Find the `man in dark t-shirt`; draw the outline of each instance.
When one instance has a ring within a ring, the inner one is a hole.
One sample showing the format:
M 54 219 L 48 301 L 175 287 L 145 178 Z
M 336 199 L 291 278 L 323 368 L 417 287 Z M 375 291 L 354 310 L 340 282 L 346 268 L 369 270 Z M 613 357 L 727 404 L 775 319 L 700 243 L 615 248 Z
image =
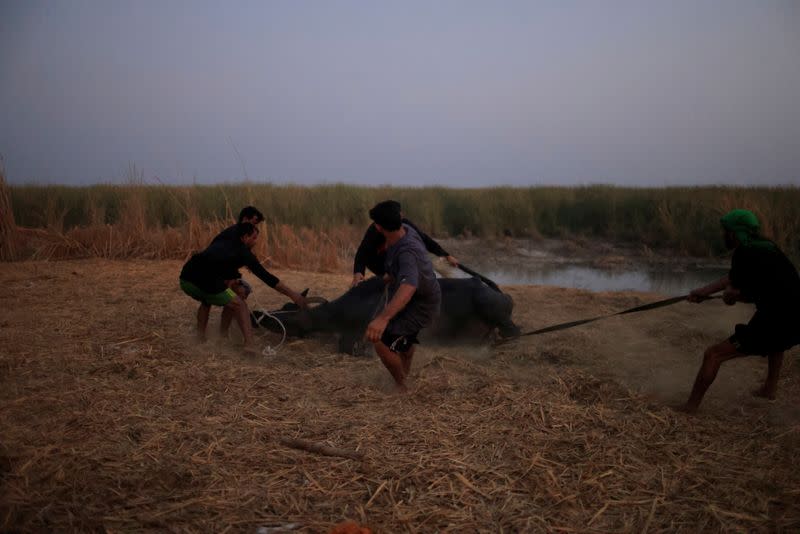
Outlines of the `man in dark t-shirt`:
M 386 238 L 372 223 L 365 233 L 355 255 L 351 287 L 356 285 L 364 279 L 367 268 L 379 277 L 385 273 L 386 247 Z M 439 257 L 444 257 L 452 267 L 458 267 L 458 260 L 442 248 L 438 243 L 403 216 L 400 202 L 392 200 L 381 202 L 388 208 L 394 209 L 400 214 L 402 224 L 409 226 L 420 236 L 426 250 Z
M 257 227 L 264 219 L 263 213 L 253 206 L 246 206 L 240 211 L 237 223 L 232 225 L 223 230 L 213 238 L 212 244 L 219 241 L 224 240 L 236 242 L 240 239 L 238 235 L 237 224 L 240 223 L 250 223 Z M 230 287 L 239 297 L 246 299 L 252 291 L 250 284 L 242 278 L 240 273 L 236 272 L 235 283 Z
M 245 222 L 253 225 L 257 227 L 260 223 L 264 221 L 264 216 L 258 209 L 253 206 L 246 206 L 240 211 L 237 223 L 226 228 L 217 235 L 212 241 L 212 243 L 221 240 L 228 240 L 235 241 L 239 239 L 237 232 L 237 224 Z
M 383 311 L 376 316 L 367 327 L 366 336 L 374 345 L 377 353 L 397 384 L 398 389 L 405 392 L 405 381 L 410 371 L 415 344 L 419 344 L 418 333 L 430 324 L 438 314 L 441 302 L 441 291 L 426 249 L 419 235 L 411 226 L 402 224 L 401 214 L 391 203 L 381 202 L 370 211 L 370 216 L 375 223 L 375 228 L 384 236 L 387 246 L 384 278 L 388 285 L 388 301 Z
M 241 328 L 245 341 L 245 352 L 257 354 L 253 344 L 253 338 L 248 310 L 245 300 L 233 291 L 232 286 L 236 283 L 240 267 L 246 267 L 267 285 L 290 298 L 301 307 L 306 307 L 305 298 L 283 283 L 263 267 L 251 250 L 257 241 L 259 233 L 258 229 L 250 223 L 237 223 L 236 229 L 238 240 L 224 239 L 215 241 L 205 250 L 192 256 L 185 264 L 180 275 L 180 287 L 188 295 L 200 303 L 197 314 L 197 335 L 199 340 L 204 341 L 211 305 L 223 306 L 223 313 L 220 330 L 221 335 L 226 336 L 231 319 L 235 319 Z
M 707 349 L 689 399 L 683 409 L 688 412 L 696 412 L 708 388 L 714 380 L 722 363 L 733 358 L 752 355 L 760 355 L 768 357 L 768 372 L 764 385 L 753 393 L 757 396 L 774 400 L 784 352 L 800 343 L 800 276 L 792 263 L 774 243 L 762 237 L 758 218 L 748 210 L 737 209 L 726 214 L 721 220 L 726 247 L 734 250 L 729 274 L 717 281 L 691 292 L 688 299 L 693 302 L 699 302 L 719 291 L 723 291 L 723 301 L 731 306 L 738 301 L 755 303 L 756 311 L 749 323 L 736 325 L 735 333 L 727 339 Z

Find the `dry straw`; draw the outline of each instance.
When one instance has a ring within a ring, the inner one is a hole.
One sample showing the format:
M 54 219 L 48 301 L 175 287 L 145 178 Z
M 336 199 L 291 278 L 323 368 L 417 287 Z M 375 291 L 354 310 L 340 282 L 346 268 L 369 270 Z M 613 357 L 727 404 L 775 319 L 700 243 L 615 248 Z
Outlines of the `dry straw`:
M 638 532 L 791 531 L 800 529 L 799 427 L 766 418 L 766 403 L 750 412 L 713 412 L 692 419 L 573 366 L 548 362 L 554 355 L 587 348 L 585 335 L 574 330 L 538 343 L 491 352 L 471 348 L 422 346 L 413 370 L 410 395 L 391 396 L 388 375 L 376 360 L 333 354 L 331 339 L 295 340 L 270 360 L 243 360 L 228 339 L 200 347 L 190 342 L 194 305 L 175 288 L 179 261 L 161 262 L 89 260 L 51 263 L 0 264 L 0 282 L 8 295 L 25 295 L 23 307 L 0 309 L 0 431 L 0 530 L 9 531 L 149 532 L 154 531 L 263 532 L 325 532 L 348 518 L 377 532 Z M 570 297 L 575 313 L 585 314 L 588 301 L 606 307 L 618 305 L 614 296 L 582 297 L 579 292 L 548 294 L 528 287 L 514 292 L 519 307 L 533 309 Z M 292 286 L 307 282 L 330 298 L 341 291 L 347 277 L 283 273 Z M 795 371 L 788 365 L 781 394 L 794 399 L 800 391 Z M 275 306 L 283 299 L 258 287 L 260 301 Z

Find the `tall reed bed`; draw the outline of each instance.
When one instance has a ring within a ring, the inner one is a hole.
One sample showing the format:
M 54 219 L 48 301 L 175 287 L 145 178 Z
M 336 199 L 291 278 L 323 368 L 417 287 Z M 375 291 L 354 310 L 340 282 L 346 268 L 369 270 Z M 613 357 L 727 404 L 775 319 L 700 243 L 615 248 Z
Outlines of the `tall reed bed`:
M 6 182 L 2 156 L 0 156 L 0 261 L 12 261 L 18 258 L 19 239 L 19 235 L 17 231 L 12 208 L 12 204 L 10 190 Z
M 800 188 L 736 187 L 627 188 L 608 186 L 457 189 L 441 187 L 406 188 L 353 186 L 341 184 L 305 186 L 246 183 L 205 186 L 145 185 L 134 179 L 129 185 L 61 186 L 13 186 L 8 193 L 15 217 L 11 224 L 64 238 L 49 249 L 40 249 L 40 256 L 100 255 L 107 257 L 181 257 L 205 245 L 214 233 L 231 222 L 242 206 L 255 205 L 266 214 L 266 239 L 262 240 L 263 251 L 278 265 L 334 269 L 352 251 L 368 221 L 367 209 L 381 199 L 392 198 L 402 201 L 406 215 L 435 236 L 581 237 L 631 243 L 681 254 L 708 256 L 723 252 L 719 231 L 719 217 L 728 210 L 738 206 L 754 210 L 763 221 L 765 233 L 777 241 L 794 258 L 800 257 Z

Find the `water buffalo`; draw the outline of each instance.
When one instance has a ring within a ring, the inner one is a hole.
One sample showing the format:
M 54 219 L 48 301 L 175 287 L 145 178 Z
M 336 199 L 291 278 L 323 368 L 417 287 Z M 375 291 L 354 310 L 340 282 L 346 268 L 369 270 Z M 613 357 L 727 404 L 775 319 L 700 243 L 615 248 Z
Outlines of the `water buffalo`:
M 433 325 L 422 332 L 423 340 L 484 341 L 496 331 L 500 337 L 512 337 L 519 334 L 519 328 L 511 321 L 513 302 L 510 296 L 488 287 L 476 278 L 439 278 L 439 282 L 442 292 L 442 303 L 440 315 Z M 356 343 L 362 340 L 366 327 L 373 317 L 383 308 L 386 299 L 383 280 L 373 277 L 352 288 L 333 301 L 323 303 L 306 311 L 299 310 L 293 303 L 287 304 L 281 309 L 270 313 L 280 319 L 290 337 L 301 337 L 314 332 L 331 332 L 339 335 L 339 351 L 353 354 Z M 281 333 L 281 327 L 261 311 L 254 310 L 251 317 L 254 325 L 265 327 L 275 332 Z

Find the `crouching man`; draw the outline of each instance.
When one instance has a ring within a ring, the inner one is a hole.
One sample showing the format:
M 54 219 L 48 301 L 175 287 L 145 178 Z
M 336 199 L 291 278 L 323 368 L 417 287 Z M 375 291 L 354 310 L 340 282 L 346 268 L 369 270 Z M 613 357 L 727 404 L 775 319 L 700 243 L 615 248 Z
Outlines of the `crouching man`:
M 707 349 L 690 396 L 682 410 L 692 413 L 697 410 L 705 393 L 714 380 L 722 363 L 733 358 L 754 355 L 766 356 L 768 360 L 767 378 L 763 386 L 755 391 L 753 395 L 775 399 L 784 351 L 800 343 L 800 277 L 795 267 L 773 242 L 761 237 L 758 218 L 748 210 L 737 209 L 726 214 L 721 221 L 726 246 L 734 251 L 729 274 L 717 281 L 691 292 L 687 300 L 698 302 L 718 291 L 723 291 L 723 301 L 730 306 L 738 302 L 753 302 L 757 310 L 747 325 L 736 325 L 735 333 L 727 339 Z
M 197 313 L 197 337 L 201 342 L 206 340 L 206 332 L 211 306 L 223 306 L 220 334 L 226 337 L 231 320 L 235 319 L 241 330 L 245 341 L 244 352 L 256 356 L 259 351 L 255 348 L 248 307 L 243 296 L 238 295 L 235 291 L 239 276 L 238 269 L 244 266 L 270 287 L 292 299 L 298 305 L 305 308 L 306 302 L 304 297 L 287 286 L 263 267 L 251 250 L 256 243 L 259 235 L 258 229 L 251 223 L 243 222 L 236 225 L 237 239 L 216 240 L 205 250 L 192 256 L 183 267 L 180 276 L 180 288 L 188 295 L 200 303 Z
M 387 201 L 378 204 L 369 211 L 376 228 L 386 239 L 385 280 L 388 285 L 388 301 L 385 307 L 367 326 L 366 338 L 373 343 L 380 358 L 394 379 L 399 391 L 406 391 L 405 381 L 410 371 L 415 344 L 419 344 L 418 335 L 421 330 L 431 324 L 439 312 L 441 301 L 441 291 L 425 246 L 418 233 L 408 225 L 402 223 L 402 216 L 395 202 Z
M 258 229 L 259 224 L 264 221 L 264 215 L 258 209 L 253 206 L 246 206 L 240 212 L 238 218 L 237 223 L 226 228 L 214 237 L 212 244 L 218 241 L 223 240 L 238 242 L 239 239 L 237 227 L 239 223 L 250 223 Z M 247 281 L 243 279 L 240 273 L 236 271 L 234 281 L 229 287 L 240 297 L 246 300 L 248 296 L 252 293 L 252 287 Z

